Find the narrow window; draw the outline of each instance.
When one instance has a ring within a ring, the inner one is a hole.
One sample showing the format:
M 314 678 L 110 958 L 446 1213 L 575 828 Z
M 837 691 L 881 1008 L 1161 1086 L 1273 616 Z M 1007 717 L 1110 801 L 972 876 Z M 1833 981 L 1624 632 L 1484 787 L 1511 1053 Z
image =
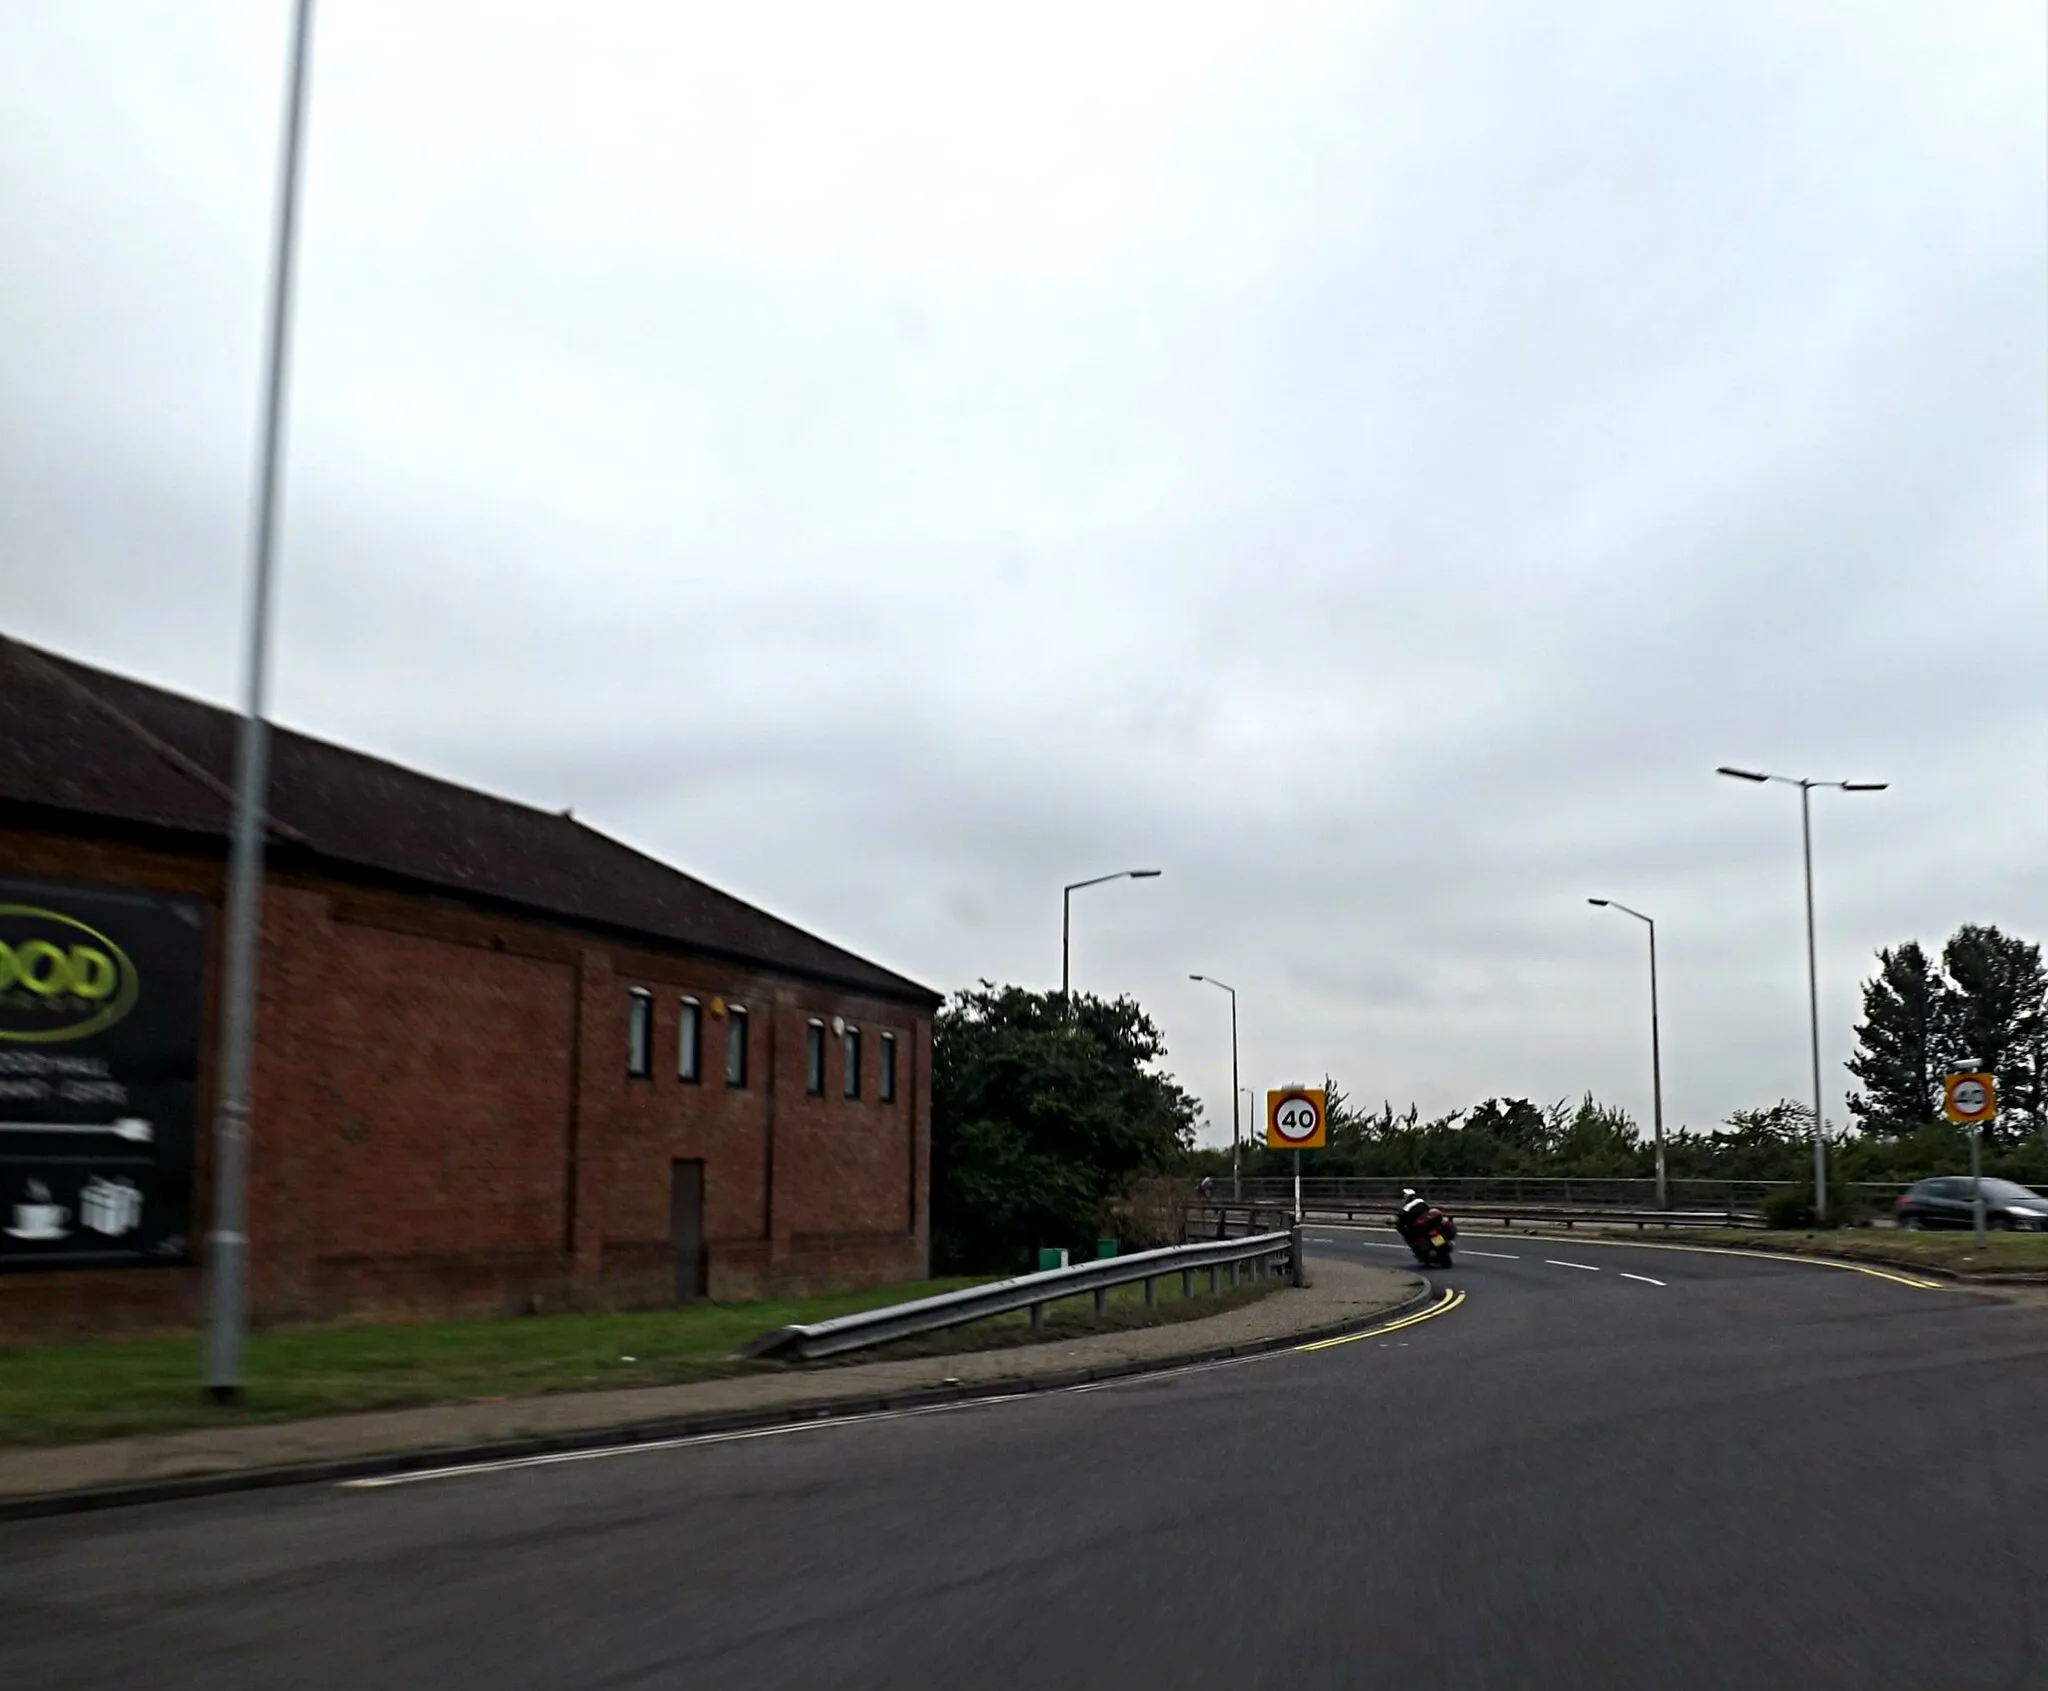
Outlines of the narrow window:
M 635 1078 L 646 1078 L 651 1072 L 653 1004 L 651 992 L 636 988 L 630 990 L 628 1032 L 628 1076 Z
M 843 1036 L 844 1097 L 854 1101 L 860 1097 L 861 1083 L 861 1044 L 860 1033 L 857 1028 L 847 1027 Z
M 822 1096 L 825 1089 L 825 1028 L 822 1021 L 814 1019 L 808 1022 L 806 1040 L 806 1089 L 811 1096 Z
M 896 1097 L 897 1038 L 895 1034 L 886 1032 L 881 1035 L 880 1054 L 880 1071 L 878 1079 L 878 1095 L 881 1102 L 893 1102 Z
M 743 1007 L 733 1006 L 728 1009 L 728 1027 L 726 1061 L 726 1083 L 729 1088 L 741 1089 L 746 1087 L 748 1072 L 748 1013 Z
M 702 1006 L 695 997 L 684 997 L 680 1002 L 678 1045 L 678 1078 L 685 1082 L 696 1083 L 701 1080 L 702 1048 Z

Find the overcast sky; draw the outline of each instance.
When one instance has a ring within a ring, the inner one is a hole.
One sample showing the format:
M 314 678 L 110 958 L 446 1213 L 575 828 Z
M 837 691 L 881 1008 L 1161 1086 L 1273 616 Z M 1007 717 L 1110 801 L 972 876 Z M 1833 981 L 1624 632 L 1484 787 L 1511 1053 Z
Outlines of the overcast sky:
M 1977 919 L 2048 937 L 2048 44 L 2039 0 L 1527 6 L 1524 0 L 1293 5 L 776 6 L 324 0 L 316 27 L 274 700 L 281 722 L 587 821 L 942 990 L 986 978 L 1057 984 L 1061 883 L 1139 865 L 1165 874 L 1075 895 L 1076 985 L 1141 998 L 1227 1139 L 1229 1004 L 1190 970 L 1239 988 L 1245 1086 L 1331 1073 L 1357 1095 L 1447 1110 L 1498 1093 L 1650 1105 L 1643 931 L 1585 898 L 1618 898 L 1659 917 L 1669 1121 L 1701 1125 L 1808 1088 L 1797 794 L 1715 778 L 1720 762 L 1894 787 L 1815 797 L 1825 1055 L 1834 1102 L 1873 948 Z M 212 699 L 235 698 L 287 0 L 7 0 L 0 25 L 0 630 Z

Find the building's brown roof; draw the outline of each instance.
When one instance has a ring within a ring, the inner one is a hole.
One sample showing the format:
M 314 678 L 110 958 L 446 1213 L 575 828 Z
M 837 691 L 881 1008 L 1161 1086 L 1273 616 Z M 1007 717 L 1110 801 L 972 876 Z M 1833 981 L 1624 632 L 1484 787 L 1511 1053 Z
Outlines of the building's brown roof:
M 937 1000 L 932 991 L 666 866 L 574 820 L 474 791 L 284 729 L 270 735 L 269 823 L 273 851 L 598 926 L 697 951 L 899 997 Z M 225 838 L 229 828 L 237 717 L 227 711 L 0 637 L 0 802 L 38 806 L 94 818 Z

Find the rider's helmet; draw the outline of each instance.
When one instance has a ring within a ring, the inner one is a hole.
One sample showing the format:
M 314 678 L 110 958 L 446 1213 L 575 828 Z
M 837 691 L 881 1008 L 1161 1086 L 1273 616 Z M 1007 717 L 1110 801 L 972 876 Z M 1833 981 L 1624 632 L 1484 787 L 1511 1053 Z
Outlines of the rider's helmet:
M 1411 1187 L 1404 1187 L 1401 1192 L 1401 1196 L 1404 1201 L 1416 1198 L 1419 1194 Z

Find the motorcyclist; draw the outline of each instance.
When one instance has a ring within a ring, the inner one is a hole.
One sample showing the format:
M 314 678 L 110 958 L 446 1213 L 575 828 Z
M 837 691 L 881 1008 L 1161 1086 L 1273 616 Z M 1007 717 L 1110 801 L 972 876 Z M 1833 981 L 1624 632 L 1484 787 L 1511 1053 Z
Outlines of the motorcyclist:
M 1425 1267 L 1450 1267 L 1450 1242 L 1456 1235 L 1455 1223 L 1437 1207 L 1411 1188 L 1403 1188 L 1400 1209 L 1392 1219 L 1398 1234 Z

